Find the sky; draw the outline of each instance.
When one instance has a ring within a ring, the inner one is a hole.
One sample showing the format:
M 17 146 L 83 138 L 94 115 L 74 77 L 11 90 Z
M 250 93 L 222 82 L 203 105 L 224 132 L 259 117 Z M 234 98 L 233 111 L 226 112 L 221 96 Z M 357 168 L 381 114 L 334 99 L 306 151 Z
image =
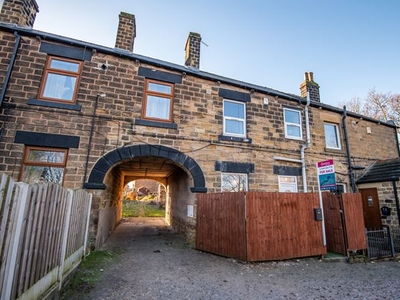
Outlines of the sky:
M 249 0 L 245 1 L 207 0 L 194 1 L 190 0 L 116 0 L 112 1 L 96 0 L 36 0 L 39 6 L 34 29 L 114 48 L 120 11 L 136 15 L 136 36 L 133 52 L 142 55 L 181 65 L 184 65 L 184 48 L 189 32 L 196 32 L 202 35 L 200 70 L 292 94 L 300 95 L 299 87 L 304 78 L 304 72 L 314 72 L 314 81 L 320 85 L 321 102 L 338 107 L 354 98 L 365 99 L 369 90 L 374 89 L 378 92 L 396 94 L 400 92 L 400 1 L 396 0 Z

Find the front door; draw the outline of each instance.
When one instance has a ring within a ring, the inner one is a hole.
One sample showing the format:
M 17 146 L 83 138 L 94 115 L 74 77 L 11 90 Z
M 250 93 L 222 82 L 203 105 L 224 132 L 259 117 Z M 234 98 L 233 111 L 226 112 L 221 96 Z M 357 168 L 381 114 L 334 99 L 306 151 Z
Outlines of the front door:
M 373 230 L 382 229 L 381 216 L 380 212 L 380 208 L 377 190 L 376 188 L 369 188 L 365 189 L 359 189 L 362 196 L 363 204 L 364 217 L 365 225 L 368 230 Z

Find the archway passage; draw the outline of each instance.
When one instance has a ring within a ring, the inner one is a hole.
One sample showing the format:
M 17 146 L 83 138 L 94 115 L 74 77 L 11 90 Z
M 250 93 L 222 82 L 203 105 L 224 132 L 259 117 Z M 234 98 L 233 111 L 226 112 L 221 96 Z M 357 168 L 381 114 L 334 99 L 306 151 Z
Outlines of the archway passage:
M 158 164 L 165 165 L 167 161 L 171 161 L 176 165 L 187 171 L 191 175 L 193 182 L 193 186 L 189 189 L 194 193 L 206 193 L 205 180 L 204 175 L 200 167 L 195 160 L 183 153 L 175 149 L 160 145 L 152 145 L 145 144 L 141 145 L 136 145 L 118 148 L 106 154 L 97 161 L 90 174 L 88 182 L 84 184 L 84 188 L 89 189 L 106 189 L 107 187 L 104 183 L 105 174 L 116 165 L 126 161 L 129 161 L 138 157 L 147 157 L 158 158 Z M 138 168 L 135 175 L 138 176 L 138 172 L 143 172 L 143 177 L 167 177 L 165 173 L 160 176 L 156 174 L 149 174 L 149 170 Z M 160 172 L 163 168 L 159 168 Z
M 88 182 L 83 186 L 88 189 L 97 190 L 94 194 L 93 226 L 96 233 L 96 248 L 100 247 L 122 220 L 122 196 L 124 188 L 128 182 L 143 179 L 149 179 L 157 181 L 165 186 L 165 221 L 173 230 L 186 236 L 188 241 L 194 240 L 196 219 L 195 218 L 196 193 L 203 193 L 207 192 L 204 175 L 200 167 L 195 160 L 180 151 L 161 145 L 149 145 L 145 144 L 118 148 L 106 154 L 97 161 L 90 174 Z

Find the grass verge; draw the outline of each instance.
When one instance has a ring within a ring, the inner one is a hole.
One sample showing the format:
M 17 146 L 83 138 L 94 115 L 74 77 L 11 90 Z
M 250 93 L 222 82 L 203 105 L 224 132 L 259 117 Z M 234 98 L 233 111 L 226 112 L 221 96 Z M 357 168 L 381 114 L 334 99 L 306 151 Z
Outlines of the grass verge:
M 77 269 L 70 281 L 69 285 L 62 291 L 61 295 L 61 299 L 80 299 L 91 291 L 99 280 L 101 279 L 102 271 L 111 265 L 119 259 L 119 256 L 115 253 L 108 251 L 92 251 L 82 262 Z

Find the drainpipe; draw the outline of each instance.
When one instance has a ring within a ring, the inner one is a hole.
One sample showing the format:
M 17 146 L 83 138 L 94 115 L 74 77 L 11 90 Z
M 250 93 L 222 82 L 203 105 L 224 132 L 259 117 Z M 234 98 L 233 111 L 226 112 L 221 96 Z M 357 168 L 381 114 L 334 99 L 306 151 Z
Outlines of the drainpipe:
M 346 147 L 347 160 L 348 164 L 348 169 L 350 181 L 351 188 L 353 193 L 355 193 L 355 183 L 353 170 L 351 161 L 351 157 L 350 153 L 348 137 L 346 123 L 346 119 L 347 115 L 346 106 L 343 106 L 342 126 L 343 127 L 345 143 Z
M 307 102 L 305 108 L 306 130 L 306 144 L 302 145 L 300 151 L 301 149 L 301 159 L 292 159 L 283 157 L 279 157 L 277 156 L 273 158 L 276 160 L 291 162 L 300 163 L 302 164 L 303 190 L 303 192 L 308 192 L 306 173 L 305 148 L 306 149 L 310 147 L 310 138 L 309 117 L 309 112 L 308 107 L 309 109 L 310 101 L 309 92 L 307 92 Z
M 0 95 L 0 107 L 2 106 L 2 102 L 3 102 L 8 85 L 11 75 L 12 71 L 15 61 L 18 50 L 21 41 L 21 37 L 17 32 L 13 32 L 16 37 L 16 42 L 15 42 L 13 51 L 5 78 L 2 89 Z
M 309 118 L 309 110 L 308 110 L 310 103 L 310 96 L 308 91 L 307 94 L 307 102 L 305 108 L 306 131 L 306 144 L 301 146 L 301 157 L 302 167 L 303 187 L 303 192 L 308 192 L 307 182 L 306 173 L 305 148 L 306 149 L 310 147 L 310 137 Z
M 85 168 L 83 180 L 83 186 L 86 182 L 87 172 L 89 160 L 90 153 L 92 141 L 92 139 L 94 131 L 94 126 L 96 114 L 97 109 L 98 105 L 99 98 L 107 96 L 104 94 L 97 94 L 96 99 L 94 106 L 92 118 L 92 122 L 91 127 L 88 144 L 86 161 L 85 166 Z
M 17 54 L 21 41 L 21 36 L 16 32 L 14 32 L 15 37 L 16 35 L 16 40 L 14 46 L 14 47 L 7 71 L 2 88 L 0 94 L 0 110 L 4 100 L 6 91 L 10 80 L 11 74 L 13 69 Z M 1 138 L 4 128 L 5 127 L 1 127 L 0 130 L 0 138 Z
M 398 194 L 397 189 L 396 182 L 394 179 L 392 182 L 395 199 L 396 207 L 397 212 L 398 222 L 400 222 L 400 207 Z

